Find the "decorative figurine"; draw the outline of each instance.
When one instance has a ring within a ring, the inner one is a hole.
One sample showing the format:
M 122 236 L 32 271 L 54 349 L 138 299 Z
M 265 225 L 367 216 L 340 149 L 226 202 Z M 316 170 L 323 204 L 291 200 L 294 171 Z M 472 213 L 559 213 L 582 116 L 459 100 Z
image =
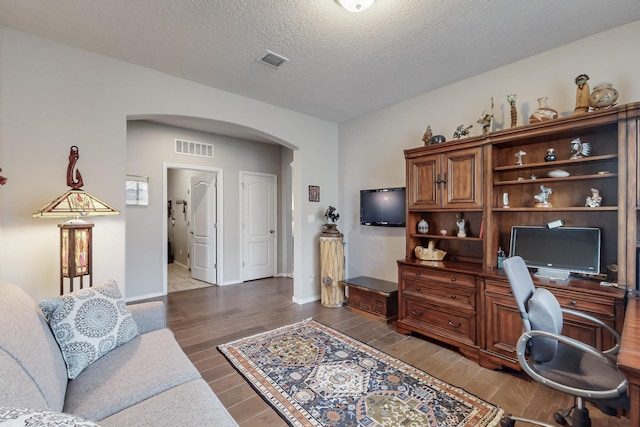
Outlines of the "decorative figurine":
M 469 125 L 469 126 L 465 128 L 466 127 L 462 124 L 457 127 L 457 128 L 454 133 L 453 136 L 454 139 L 458 139 L 464 137 L 469 136 L 469 129 L 474 125 Z
M 432 132 L 431 127 L 429 124 L 424 134 L 423 133 L 422 141 L 424 142 L 424 146 L 425 145 L 429 144 L 433 135 Z
M 447 235 L 447 231 L 446 229 L 442 229 L 441 228 L 440 233 L 442 236 L 446 236 Z
M 523 161 L 522 157 L 528 153 L 524 152 L 526 151 L 520 150 L 515 154 L 516 160 L 517 158 L 516 165 L 523 165 Z
M 554 148 L 550 148 L 548 149 L 547 150 L 547 154 L 545 157 L 545 162 L 551 162 L 556 160 L 557 159 Z
M 511 127 L 515 127 L 517 122 L 517 115 L 516 104 L 517 98 L 516 94 L 510 94 L 508 95 L 507 96 L 507 102 L 508 102 L 510 106 L 511 122 Z
M 576 138 L 571 141 L 571 155 L 570 159 L 577 159 L 588 156 L 590 152 L 590 143 L 586 142 L 581 142 L 581 138 Z
M 427 249 L 421 246 L 417 246 L 414 250 L 414 252 L 417 258 L 423 260 L 435 261 L 439 261 L 443 260 L 447 252 L 435 248 L 435 242 L 432 240 L 430 240 Z
M 575 78 L 575 84 L 577 85 L 576 94 L 576 103 L 573 115 L 584 114 L 589 111 L 590 101 L 590 89 L 587 83 L 589 76 L 585 74 L 581 74 Z
M 430 140 L 430 144 L 437 144 L 442 143 L 446 141 L 446 138 L 442 135 L 433 135 Z
M 556 119 L 558 115 L 557 111 L 546 106 L 548 97 L 542 97 L 537 99 L 538 103 L 538 107 L 530 117 L 530 123 L 536 123 L 549 120 Z
M 586 198 L 586 202 L 585 206 L 587 207 L 596 208 L 601 206 L 602 197 L 600 196 L 599 191 L 598 189 L 592 188 L 590 190 L 592 194 Z
M 336 234 L 340 233 L 337 227 L 337 222 L 339 218 L 339 214 L 336 211 L 336 207 L 329 206 L 326 211 L 324 215 L 327 221 L 324 225 L 324 233 Z
M 466 237 L 465 227 L 466 223 L 465 219 L 460 219 L 460 220 L 456 222 L 457 228 L 458 226 L 458 231 L 457 236 L 460 237 Z
M 477 121 L 477 123 L 481 125 L 482 130 L 482 134 L 485 135 L 489 133 L 494 114 L 493 115 L 493 110 L 494 106 L 493 97 L 491 99 L 491 113 L 487 113 L 486 111 L 483 111 L 482 115 Z
M 7 181 L 7 178 L 2 176 L 0 176 L 0 185 L 5 185 Z M 2 171 L 1 167 L 0 169 L 0 173 Z
M 550 188 L 543 185 L 540 186 L 541 193 L 533 197 L 539 202 L 535 203 L 535 207 L 545 208 L 549 208 L 553 206 L 548 202 L 548 197 L 552 194 L 553 190 Z
M 504 192 L 502 196 L 502 203 L 504 208 L 509 208 L 509 196 L 507 192 Z
M 417 225 L 417 229 L 418 233 L 423 234 L 427 234 L 429 230 L 429 226 L 425 219 L 421 219 L 418 223 Z
M 598 109 L 606 108 L 611 107 L 615 105 L 618 98 L 618 91 L 610 84 L 596 86 L 590 95 L 590 106 L 597 110 Z

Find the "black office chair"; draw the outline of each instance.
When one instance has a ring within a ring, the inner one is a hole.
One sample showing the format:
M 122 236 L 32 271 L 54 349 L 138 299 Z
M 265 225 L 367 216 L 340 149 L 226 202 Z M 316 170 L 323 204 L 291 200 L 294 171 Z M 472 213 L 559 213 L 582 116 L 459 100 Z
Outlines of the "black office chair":
M 535 288 L 530 274 L 522 258 L 517 256 L 506 259 L 503 264 L 524 325 L 524 332 L 518 340 L 516 348 L 518 360 L 523 370 L 534 380 L 551 388 L 574 396 L 574 407 L 564 410 L 558 410 L 553 417 L 558 424 L 576 427 L 591 427 L 591 421 L 584 401 L 595 403 L 605 414 L 616 415 L 619 408 L 628 409 L 627 380 L 624 374 L 617 369 L 615 358 L 619 347 L 620 335 L 613 329 L 596 318 L 575 310 L 562 309 L 553 294 L 545 288 Z M 616 343 L 614 347 L 603 352 L 577 340 L 561 335 L 563 324 L 563 313 L 573 315 L 590 321 L 606 329 L 615 337 Z M 501 427 L 513 427 L 516 421 L 520 421 L 541 426 L 554 427 L 543 422 L 507 415 L 501 421 Z

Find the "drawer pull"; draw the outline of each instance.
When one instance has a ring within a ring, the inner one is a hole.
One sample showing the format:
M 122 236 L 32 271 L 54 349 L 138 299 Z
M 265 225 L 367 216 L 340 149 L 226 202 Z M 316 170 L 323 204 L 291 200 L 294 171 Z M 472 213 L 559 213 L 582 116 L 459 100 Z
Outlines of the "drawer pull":
M 456 278 L 454 277 L 453 276 L 450 280 L 452 281 L 450 282 L 456 282 Z
M 458 297 L 455 295 L 456 294 L 452 295 L 451 296 L 452 299 L 456 299 Z
M 462 322 L 458 323 L 459 324 L 455 324 L 450 320 L 448 320 L 448 324 L 453 327 L 458 328 L 462 326 Z
M 424 311 L 419 312 L 419 313 L 414 309 L 412 309 L 412 314 L 418 316 L 422 316 L 424 313 Z
M 415 274 L 416 276 L 420 276 L 421 274 L 421 272 L 416 272 Z
M 577 302 L 574 300 L 570 302 L 570 305 L 575 306 L 577 305 Z
M 418 286 L 416 289 L 417 292 L 420 292 L 421 290 L 420 286 L 419 288 Z

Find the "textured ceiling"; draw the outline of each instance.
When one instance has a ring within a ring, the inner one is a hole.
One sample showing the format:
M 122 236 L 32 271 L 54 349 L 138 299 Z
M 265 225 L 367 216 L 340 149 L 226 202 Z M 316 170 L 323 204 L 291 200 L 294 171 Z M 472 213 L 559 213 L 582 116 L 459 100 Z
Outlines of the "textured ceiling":
M 640 0 L 378 0 L 367 12 L 348 13 L 331 0 L 0 0 L 0 24 L 193 81 L 335 122 L 342 122 L 440 87 L 607 29 L 640 19 Z M 290 60 L 277 70 L 258 63 L 255 59 L 265 54 L 268 49 Z

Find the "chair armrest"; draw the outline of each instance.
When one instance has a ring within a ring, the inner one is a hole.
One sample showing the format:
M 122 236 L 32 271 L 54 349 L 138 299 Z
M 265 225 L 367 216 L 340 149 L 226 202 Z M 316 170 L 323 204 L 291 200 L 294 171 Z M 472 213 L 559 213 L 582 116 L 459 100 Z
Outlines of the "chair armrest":
M 141 334 L 151 331 L 164 328 L 166 327 L 166 311 L 165 304 L 161 301 L 151 301 L 142 303 L 127 305 L 127 308 L 132 315 L 136 323 Z
M 615 345 L 609 349 L 601 351 L 605 354 L 615 355 L 617 354 L 620 346 L 621 338 L 620 334 L 614 329 L 599 319 L 583 312 L 569 309 L 564 309 L 563 307 L 562 312 L 566 314 L 570 314 L 581 318 L 589 321 L 595 324 L 604 328 L 611 333 L 615 341 Z
M 539 330 L 524 332 L 520 337 L 516 346 L 517 358 L 523 370 L 533 379 L 545 385 L 565 393 L 584 398 L 595 399 L 610 399 L 615 398 L 626 393 L 627 387 L 627 379 L 625 378 L 615 389 L 605 390 L 601 390 L 581 389 L 565 385 L 554 381 L 541 375 L 532 368 L 526 356 L 528 343 L 533 337 L 538 336 L 553 339 L 584 352 L 592 355 L 613 368 L 617 369 L 616 364 L 607 355 L 593 347 L 585 343 L 566 336 L 551 333 Z

